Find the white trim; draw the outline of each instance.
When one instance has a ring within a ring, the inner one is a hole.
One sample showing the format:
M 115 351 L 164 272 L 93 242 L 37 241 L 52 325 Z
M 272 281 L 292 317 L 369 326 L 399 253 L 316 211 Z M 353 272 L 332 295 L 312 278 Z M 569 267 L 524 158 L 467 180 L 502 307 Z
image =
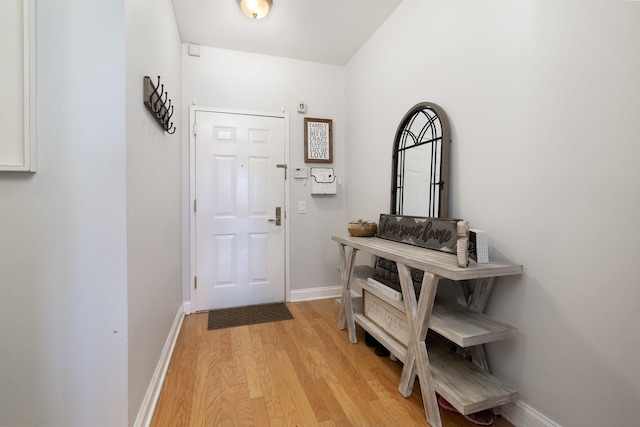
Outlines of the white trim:
M 3 159 L 0 159 L 0 171 L 32 172 L 36 172 L 36 23 L 35 0 L 22 0 L 22 24 L 23 29 L 22 33 L 23 75 L 23 85 L 22 89 L 23 97 L 22 125 L 23 137 L 22 141 L 18 141 L 21 146 L 23 160 L 21 164 L 12 165 L 6 164 L 2 164 Z
M 193 207 L 195 197 L 195 136 L 194 132 L 195 126 L 195 113 L 198 109 L 195 105 L 191 105 L 189 109 L 189 125 L 188 129 L 189 139 L 189 193 L 188 201 L 189 221 L 189 252 L 188 256 L 189 262 L 189 279 L 188 277 L 190 304 L 197 308 L 196 294 L 194 284 L 194 279 L 196 271 L 196 246 L 195 237 L 196 233 L 195 224 L 195 213 Z
M 291 281 L 290 260 L 291 238 L 290 216 L 290 183 L 292 182 L 293 170 L 291 166 L 289 153 L 290 149 L 289 114 L 284 112 L 284 107 L 282 115 L 285 122 L 285 139 L 284 143 L 285 157 L 284 161 L 287 166 L 286 172 L 285 189 L 285 204 L 284 208 L 285 212 L 284 218 L 285 218 L 285 272 L 285 301 L 291 301 L 291 292 L 290 285 Z
M 296 290 L 291 290 L 290 294 L 291 302 L 311 300 L 331 298 L 340 297 L 342 292 L 342 286 L 338 285 L 339 286 L 332 286 L 312 288 L 308 289 Z
M 184 308 L 187 303 L 183 303 L 178 310 L 164 347 L 148 388 L 142 403 L 139 409 L 138 414 L 134 423 L 134 427 L 146 427 L 150 426 L 166 374 L 182 324 L 185 315 Z
M 195 249 L 195 213 L 192 207 L 193 201 L 195 197 L 195 136 L 194 132 L 195 116 L 196 111 L 224 113 L 229 114 L 252 115 L 260 116 L 275 117 L 284 119 L 284 158 L 285 164 L 289 165 L 289 150 L 290 144 L 289 117 L 289 113 L 276 113 L 260 111 L 244 110 L 213 107 L 207 107 L 195 105 L 190 105 L 188 118 L 189 124 L 188 130 L 189 134 L 189 191 L 188 208 L 190 213 L 189 218 L 189 234 L 190 238 L 189 251 L 189 276 L 190 302 L 193 306 L 193 308 L 197 307 L 196 295 L 196 291 L 193 285 L 193 279 L 196 273 Z M 292 168 L 288 168 L 285 182 L 284 221 L 285 231 L 285 301 L 292 301 L 291 297 L 290 282 L 290 225 L 289 212 L 290 187 L 289 182 L 292 175 Z
M 504 405 L 500 407 L 502 416 L 516 427 L 561 427 L 560 424 L 553 421 L 526 403 L 520 400 L 517 400 L 509 404 Z
M 36 172 L 36 69 L 36 9 L 35 0 L 29 0 L 25 2 L 25 8 L 28 9 L 26 18 L 29 22 L 28 29 L 25 29 L 25 59 L 25 100 L 24 113 L 26 118 L 24 128 L 25 145 L 28 145 L 25 150 L 25 161 L 29 163 L 26 164 L 28 172 Z

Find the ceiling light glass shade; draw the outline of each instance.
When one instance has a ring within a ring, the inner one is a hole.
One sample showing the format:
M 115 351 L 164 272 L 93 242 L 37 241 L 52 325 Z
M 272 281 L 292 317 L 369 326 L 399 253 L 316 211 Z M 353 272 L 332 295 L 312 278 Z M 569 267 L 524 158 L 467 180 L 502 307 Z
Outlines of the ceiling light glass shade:
M 255 19 L 259 19 L 263 18 L 268 14 L 271 7 L 273 3 L 272 0 L 238 0 L 239 5 L 244 14 L 250 18 Z

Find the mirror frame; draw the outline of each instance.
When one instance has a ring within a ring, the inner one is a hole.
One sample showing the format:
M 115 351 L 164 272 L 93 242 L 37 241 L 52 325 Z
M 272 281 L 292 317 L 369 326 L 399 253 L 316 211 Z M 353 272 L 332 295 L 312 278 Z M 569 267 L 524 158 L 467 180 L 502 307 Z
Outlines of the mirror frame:
M 440 180 L 438 184 L 440 191 L 436 193 L 439 198 L 438 208 L 438 212 L 433 212 L 433 217 L 447 218 L 448 214 L 449 194 L 449 170 L 450 148 L 451 139 L 450 134 L 450 126 L 445 112 L 439 105 L 428 102 L 422 102 L 413 106 L 404 116 L 400 122 L 395 135 L 393 150 L 392 161 L 391 214 L 403 214 L 397 211 L 397 199 L 402 190 L 398 183 L 398 167 L 399 153 L 401 149 L 400 145 L 406 136 L 405 133 L 409 130 L 414 119 L 420 114 L 427 110 L 433 113 L 439 121 L 442 132 L 436 139 L 441 139 L 442 143 L 440 154 Z M 423 127 L 422 131 L 432 126 L 433 121 L 431 119 L 428 124 Z M 432 200 L 427 200 L 430 206 L 429 210 L 431 211 Z

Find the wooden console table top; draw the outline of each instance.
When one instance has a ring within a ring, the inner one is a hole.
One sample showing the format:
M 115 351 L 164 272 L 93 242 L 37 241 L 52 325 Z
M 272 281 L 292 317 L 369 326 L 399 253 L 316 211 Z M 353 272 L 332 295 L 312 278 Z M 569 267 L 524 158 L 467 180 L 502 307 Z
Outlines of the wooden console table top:
M 332 240 L 344 245 L 376 255 L 414 268 L 432 273 L 444 278 L 457 281 L 522 274 L 523 270 L 522 265 L 518 265 L 494 262 L 479 264 L 471 261 L 468 267 L 458 267 L 455 254 L 446 253 L 374 237 L 332 236 Z

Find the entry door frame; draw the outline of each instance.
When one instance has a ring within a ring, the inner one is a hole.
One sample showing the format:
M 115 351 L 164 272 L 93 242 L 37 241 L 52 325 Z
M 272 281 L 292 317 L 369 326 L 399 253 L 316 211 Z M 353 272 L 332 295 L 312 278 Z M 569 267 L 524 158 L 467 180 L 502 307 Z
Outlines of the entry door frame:
M 191 105 L 189 109 L 189 196 L 187 209 L 189 213 L 189 268 L 190 306 L 193 308 L 197 307 L 196 301 L 197 295 L 195 286 L 196 268 L 196 235 L 194 202 L 196 193 L 196 173 L 195 169 L 196 157 L 194 123 L 195 125 L 196 112 L 204 112 L 274 117 L 284 119 L 284 154 L 285 164 L 289 166 L 289 113 L 279 113 L 200 106 Z M 285 185 L 285 193 L 283 222 L 285 238 L 285 301 L 290 303 L 290 258 L 289 207 L 289 184 L 290 172 L 287 167 L 284 173 L 286 174 Z

